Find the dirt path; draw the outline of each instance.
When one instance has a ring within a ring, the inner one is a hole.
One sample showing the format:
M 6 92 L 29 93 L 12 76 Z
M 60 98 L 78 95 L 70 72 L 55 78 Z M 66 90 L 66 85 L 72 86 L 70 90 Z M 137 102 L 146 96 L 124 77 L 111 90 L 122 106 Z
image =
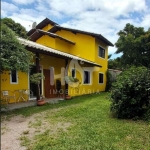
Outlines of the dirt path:
M 71 126 L 71 123 L 67 122 L 64 122 L 61 120 L 60 119 L 58 123 L 57 120 L 54 124 L 52 120 L 51 122 L 51 118 L 50 115 L 56 112 L 62 110 L 60 109 L 54 109 L 49 112 L 45 112 L 47 111 L 41 113 L 35 114 L 29 117 L 18 116 L 14 116 L 9 119 L 11 120 L 5 120 L 1 122 L 1 150 L 26 150 L 26 148 L 25 146 L 21 146 L 21 138 L 25 137 L 25 136 L 31 141 L 33 141 L 33 138 L 35 134 L 38 134 L 43 132 L 47 129 L 50 129 L 51 131 L 50 135 L 51 134 L 57 134 L 57 131 L 60 129 L 64 130 L 62 131 L 67 131 L 66 129 Z M 42 129 L 41 127 L 39 131 L 39 126 L 42 126 Z M 38 128 L 37 126 L 38 124 Z
M 12 117 L 9 121 L 2 121 L 1 126 L 1 150 L 23 150 L 27 149 L 25 147 L 20 145 L 20 139 L 19 139 L 24 131 L 30 130 L 30 132 L 32 132 L 32 128 L 28 128 L 29 121 L 30 122 L 33 118 L 34 117 L 26 118 L 25 118 L 21 116 L 14 116 L 16 117 Z

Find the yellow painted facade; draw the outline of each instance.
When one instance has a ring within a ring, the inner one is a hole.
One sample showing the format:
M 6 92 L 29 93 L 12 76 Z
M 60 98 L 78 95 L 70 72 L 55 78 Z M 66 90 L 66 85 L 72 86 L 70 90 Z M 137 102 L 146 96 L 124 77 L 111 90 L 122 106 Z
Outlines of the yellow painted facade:
M 51 24 L 49 24 L 45 26 L 42 30 L 47 31 L 53 27 Z
M 10 92 L 10 96 L 13 96 L 15 93 L 15 99 L 13 98 L 10 99 L 10 103 L 14 103 L 16 99 L 17 102 L 19 98 L 19 94 L 18 90 L 23 89 L 29 89 L 29 80 L 28 75 L 27 73 L 17 72 L 18 80 L 18 82 L 16 83 L 11 83 L 11 75 L 9 71 L 5 71 L 3 74 L 2 73 L 0 78 L 1 80 L 1 91 L 8 90 Z
M 87 60 L 89 60 L 98 64 L 102 66 L 103 67 L 97 67 L 93 65 L 85 63 L 84 64 L 79 61 L 77 66 L 76 64 L 75 66 L 76 72 L 76 78 L 78 78 L 81 83 L 80 87 L 78 89 L 74 87 L 69 86 L 68 90 L 68 94 L 72 96 L 82 95 L 87 94 L 94 93 L 99 91 L 103 91 L 105 90 L 106 82 L 106 74 L 108 63 L 108 47 L 106 44 L 92 36 L 80 33 L 78 33 L 74 34 L 73 32 L 65 30 L 61 30 L 56 32 L 55 34 L 56 34 L 71 41 L 75 43 L 74 45 L 70 43 L 60 39 L 51 37 L 47 35 L 44 35 L 36 41 L 38 43 L 45 46 L 64 52 L 69 53 L 73 55 L 78 56 Z M 28 89 L 30 88 L 29 83 L 29 75 L 24 73 L 18 72 L 18 83 L 16 84 L 11 84 L 10 81 L 10 76 L 7 71 L 6 74 L 2 74 L 1 77 L 1 81 L 2 89 L 0 90 L 9 90 L 13 91 L 21 89 Z M 50 66 L 54 68 L 54 72 L 55 76 L 56 77 L 60 75 L 61 73 L 61 68 L 65 67 L 65 59 L 53 57 L 54 56 L 49 56 L 44 54 L 40 54 L 40 65 L 42 68 L 42 73 L 44 69 L 50 70 Z M 83 82 L 84 74 L 84 70 L 86 71 L 90 71 L 90 84 L 84 84 Z M 99 46 L 103 47 L 105 50 L 105 58 L 102 58 L 98 56 L 98 50 Z M 105 74 L 104 75 L 104 83 L 99 84 L 99 73 Z M 51 27 L 52 29 L 52 25 L 48 24 L 41 30 L 48 31 Z M 44 82 L 43 80 L 42 83 L 42 94 L 45 95 Z M 71 75 L 71 71 L 72 67 L 69 67 L 68 71 L 68 75 Z M 15 102 L 12 98 L 10 102 Z M 7 79 L 6 81 L 2 81 L 2 79 Z M 64 89 L 65 85 L 62 85 L 63 90 Z M 17 93 L 15 97 L 18 97 Z M 70 60 L 69 65 L 70 63 L 72 60 Z M 55 78 L 55 82 L 56 82 L 56 78 Z

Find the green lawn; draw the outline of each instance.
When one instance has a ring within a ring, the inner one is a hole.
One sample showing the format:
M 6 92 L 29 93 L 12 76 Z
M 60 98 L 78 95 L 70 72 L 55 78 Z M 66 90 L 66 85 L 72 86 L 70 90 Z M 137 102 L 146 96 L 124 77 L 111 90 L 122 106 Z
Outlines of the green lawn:
M 22 141 L 22 145 L 24 145 L 30 150 L 150 150 L 150 125 L 145 123 L 141 121 L 123 120 L 119 120 L 111 117 L 109 109 L 110 105 L 110 102 L 107 97 L 107 93 L 102 93 L 100 94 L 96 94 L 85 96 L 77 97 L 71 100 L 63 101 L 57 104 L 48 104 L 44 106 L 40 107 L 31 107 L 13 111 L 8 114 L 3 114 L 8 116 L 17 115 L 31 116 L 34 114 L 41 114 L 41 116 L 37 117 L 35 121 L 29 123 L 29 126 L 36 129 L 36 134 L 33 136 L 32 140 L 28 138 L 28 131 L 25 131 L 23 136 L 19 139 Z M 42 132 L 38 132 L 38 129 L 42 129 Z

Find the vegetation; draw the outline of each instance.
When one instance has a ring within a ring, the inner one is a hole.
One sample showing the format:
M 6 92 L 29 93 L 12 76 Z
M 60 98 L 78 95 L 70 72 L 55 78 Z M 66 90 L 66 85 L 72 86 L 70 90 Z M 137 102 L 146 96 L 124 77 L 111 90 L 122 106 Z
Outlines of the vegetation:
M 122 55 L 123 56 L 114 59 L 110 59 L 111 55 L 109 55 L 108 68 L 111 69 L 115 69 L 124 70 L 130 68 L 132 65 L 137 66 L 141 66 L 150 67 L 150 29 L 147 30 L 149 31 L 144 31 L 144 28 L 140 27 L 135 27 L 132 25 L 128 23 L 123 30 L 122 30 L 118 32 L 119 38 L 115 45 L 117 49 L 116 54 L 121 53 Z
M 112 102 L 111 107 L 111 111 L 115 114 L 117 118 L 136 118 L 143 117 L 145 113 L 149 111 L 150 101 L 150 70 L 144 67 L 131 67 L 131 68 L 123 72 L 118 76 L 117 81 L 113 84 L 111 94 L 111 98 Z
M 128 23 L 123 30 L 119 31 L 118 36 L 119 34 L 119 38 L 118 40 L 115 44 L 115 45 L 117 48 L 116 54 L 121 53 L 123 54 L 120 59 L 121 64 L 125 67 L 128 65 L 131 66 L 131 65 L 140 66 L 150 67 L 150 34 L 150 30 L 146 31 L 144 31 L 144 28 L 140 27 L 135 27 L 132 25 Z
M 29 68 L 30 63 L 33 56 L 33 54 L 25 49 L 23 45 L 20 44 L 13 31 L 6 26 L 6 25 L 2 23 L 1 26 L 0 35 L 1 33 L 1 38 L 0 43 L 1 47 L 0 52 L 1 53 L 0 58 L 0 73 L 3 73 L 3 71 L 8 71 L 19 70 L 23 72 L 27 72 Z
M 26 36 L 27 32 L 26 29 L 19 23 L 17 23 L 13 20 L 10 18 L 5 18 L 1 19 L 1 22 L 4 24 L 13 31 L 14 31 L 14 33 L 18 36 L 23 38 L 27 38 L 27 34 Z
M 113 81 L 111 73 L 107 70 L 106 75 L 107 79 L 105 91 L 110 91 L 111 89 L 111 88 Z
M 66 150 L 70 149 L 73 150 L 80 150 L 84 149 L 95 150 L 123 150 L 127 149 L 136 150 L 149 150 L 149 134 L 150 130 L 149 125 L 141 121 L 123 120 L 119 120 L 110 116 L 109 110 L 110 102 L 108 99 L 108 93 L 102 93 L 100 94 L 96 94 L 84 96 L 77 97 L 72 100 L 66 101 L 61 101 L 56 104 L 48 104 L 44 106 L 40 107 L 33 106 L 35 107 L 22 108 L 9 113 L 12 115 L 18 115 L 31 116 L 36 113 L 36 120 L 29 123 L 30 127 L 29 129 L 34 128 L 36 133 L 31 132 L 32 136 L 30 135 L 30 131 L 26 134 L 21 135 L 21 143 L 29 149 L 32 150 Z
M 31 83 L 33 83 L 37 85 L 38 87 L 38 92 L 37 100 L 40 100 L 38 98 L 40 98 L 40 86 L 41 80 L 45 78 L 43 74 L 41 73 L 35 73 L 31 75 L 30 74 L 30 79 Z
M 114 59 L 109 59 L 108 62 L 108 68 L 110 69 L 123 70 L 124 70 L 125 67 L 122 65 L 121 61 L 121 57 L 118 57 Z

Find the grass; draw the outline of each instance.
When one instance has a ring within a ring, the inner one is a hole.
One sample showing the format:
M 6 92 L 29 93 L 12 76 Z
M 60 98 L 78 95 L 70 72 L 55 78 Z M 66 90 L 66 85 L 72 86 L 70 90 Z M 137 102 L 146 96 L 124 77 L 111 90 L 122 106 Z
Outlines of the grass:
M 36 132 L 32 140 L 28 139 L 27 135 L 21 138 L 22 144 L 26 146 L 28 150 L 75 150 L 137 150 L 150 150 L 150 125 L 142 121 L 123 120 L 119 120 L 111 117 L 110 112 L 110 102 L 107 98 L 107 93 L 103 93 L 99 94 L 95 94 L 86 96 L 77 97 L 71 100 L 66 101 L 62 101 L 57 104 L 48 104 L 44 106 L 40 107 L 30 107 L 17 110 L 6 113 L 8 114 L 3 114 L 3 117 L 6 116 L 10 117 L 14 115 L 22 115 L 26 117 L 35 114 L 42 114 L 34 121 L 29 123 L 32 128 L 38 129 L 42 128 L 42 132 Z

